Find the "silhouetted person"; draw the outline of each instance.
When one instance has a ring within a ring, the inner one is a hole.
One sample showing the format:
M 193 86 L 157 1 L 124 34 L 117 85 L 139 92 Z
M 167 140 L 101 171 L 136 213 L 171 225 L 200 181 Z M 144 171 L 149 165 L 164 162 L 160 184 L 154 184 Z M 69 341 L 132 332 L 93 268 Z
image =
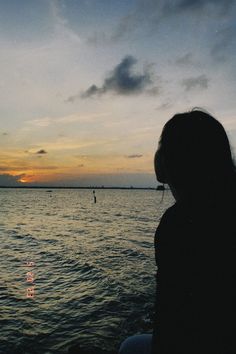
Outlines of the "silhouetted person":
M 205 112 L 198 110 L 192 112 L 177 114 L 165 124 L 163 129 L 154 161 L 157 181 L 169 184 L 176 202 L 163 215 L 155 235 L 155 254 L 157 267 L 155 319 L 153 335 L 147 335 L 142 339 L 139 335 L 140 345 L 135 344 L 135 336 L 128 339 L 120 352 L 121 354 L 133 352 L 159 354 L 236 354 L 236 348 L 236 237 L 235 216 L 236 202 L 236 184 L 235 171 L 228 139 L 223 127 L 218 121 Z

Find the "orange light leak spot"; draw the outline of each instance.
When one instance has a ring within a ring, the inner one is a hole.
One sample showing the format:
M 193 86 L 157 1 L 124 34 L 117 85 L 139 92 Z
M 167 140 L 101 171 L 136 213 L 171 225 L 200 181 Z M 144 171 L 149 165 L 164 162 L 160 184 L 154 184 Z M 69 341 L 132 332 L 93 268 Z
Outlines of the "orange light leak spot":
M 27 277 L 26 281 L 28 282 L 32 282 L 30 283 L 34 282 L 34 273 L 32 272 L 28 272 L 26 273 Z
M 33 298 L 35 293 L 34 287 L 29 287 L 31 288 L 27 288 L 27 292 L 26 297 L 29 298 Z
M 35 286 L 36 285 L 32 284 L 31 287 L 28 287 L 26 293 L 26 297 L 29 298 L 34 298 L 35 294 Z M 34 283 L 34 278 L 35 280 L 34 274 L 31 270 L 26 272 L 26 282 L 29 283 Z M 28 267 L 33 267 L 35 266 L 35 262 L 31 261 L 27 261 L 25 265 Z

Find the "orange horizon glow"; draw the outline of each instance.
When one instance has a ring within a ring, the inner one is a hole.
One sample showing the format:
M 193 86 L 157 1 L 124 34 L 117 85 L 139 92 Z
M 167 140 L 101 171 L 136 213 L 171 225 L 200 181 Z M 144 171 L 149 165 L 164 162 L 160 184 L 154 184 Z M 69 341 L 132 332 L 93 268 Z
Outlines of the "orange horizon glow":
M 64 156 L 61 160 L 54 158 L 50 158 L 50 160 L 42 159 L 30 162 L 25 159 L 8 158 L 2 159 L 5 166 L 13 166 L 8 168 L 4 168 L 4 173 L 15 177 L 18 182 L 23 184 L 32 183 L 50 183 L 67 182 L 79 180 L 81 178 L 86 179 L 86 176 L 99 175 L 111 175 L 148 173 L 153 173 L 153 169 L 152 154 L 140 155 L 143 158 L 129 158 L 129 156 L 123 155 L 116 155 L 111 154 L 107 155 L 92 155 L 77 159 L 68 155 L 66 160 Z
M 153 171 L 128 171 L 124 170 L 118 171 L 103 171 L 96 171 L 85 173 L 76 173 L 72 171 L 69 173 L 62 172 L 52 173 L 44 173 L 42 174 L 35 171 L 31 174 L 23 173 L 22 171 L 22 176 L 15 172 L 11 173 L 9 172 L 5 173 L 11 176 L 20 177 L 15 180 L 22 184 L 40 184 L 40 183 L 44 184 L 65 183 L 69 185 L 71 181 L 73 184 L 77 179 L 79 184 L 82 178 L 85 182 L 86 178 L 90 179 L 93 175 L 95 179 L 99 176 L 110 176 L 108 175 L 118 176 L 124 174 L 134 174 L 132 173 L 138 174 L 140 173 L 153 174 Z

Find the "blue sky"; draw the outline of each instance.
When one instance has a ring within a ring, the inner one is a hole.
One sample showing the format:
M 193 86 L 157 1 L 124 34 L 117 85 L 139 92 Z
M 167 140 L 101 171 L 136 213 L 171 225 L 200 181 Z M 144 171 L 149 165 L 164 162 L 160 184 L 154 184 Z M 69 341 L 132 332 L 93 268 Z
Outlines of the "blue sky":
M 0 133 L 1 137 L 0 184 L 14 184 L 25 183 L 59 185 L 116 185 L 157 186 L 153 169 L 153 157 L 163 125 L 173 114 L 191 109 L 196 106 L 204 108 L 221 121 L 228 133 L 234 152 L 236 147 L 236 120 L 235 116 L 236 68 L 235 56 L 236 46 L 236 0 L 177 0 L 173 1 L 135 0 L 128 1 L 96 0 L 18 0 L 4 1 L 0 0 L 0 54 L 1 76 Z

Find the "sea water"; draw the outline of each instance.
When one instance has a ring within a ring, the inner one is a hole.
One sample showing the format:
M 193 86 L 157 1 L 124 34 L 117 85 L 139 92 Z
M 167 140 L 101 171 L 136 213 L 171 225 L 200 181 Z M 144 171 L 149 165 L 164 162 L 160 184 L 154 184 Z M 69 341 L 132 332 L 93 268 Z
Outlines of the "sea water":
M 0 189 L 0 240 L 1 244 L 0 311 L 0 353 L 8 354 L 21 353 L 35 353 L 39 354 L 52 353 L 62 354 L 67 353 L 69 347 L 78 343 L 85 347 L 99 347 L 109 351 L 117 350 L 121 341 L 130 335 L 140 333 L 151 333 L 154 305 L 156 268 L 154 254 L 154 236 L 156 228 L 163 213 L 174 202 L 170 191 L 166 191 L 162 202 L 162 191 L 148 190 L 96 190 L 97 203 L 94 203 L 93 190 L 68 189 Z

